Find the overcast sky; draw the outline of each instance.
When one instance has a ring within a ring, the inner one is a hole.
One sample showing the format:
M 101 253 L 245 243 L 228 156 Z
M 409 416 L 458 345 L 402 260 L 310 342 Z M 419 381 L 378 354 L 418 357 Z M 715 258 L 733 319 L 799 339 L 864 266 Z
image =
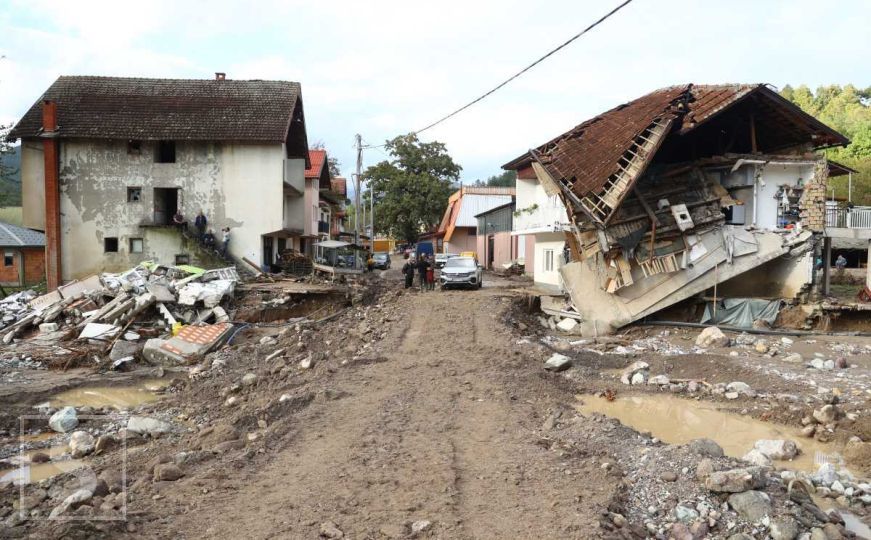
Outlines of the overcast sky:
M 59 74 L 208 78 L 223 70 L 232 79 L 281 79 L 301 82 L 309 141 L 323 141 L 349 176 L 354 164 L 353 137 L 358 132 L 371 144 L 418 129 L 476 97 L 616 6 L 619 0 L 579 0 L 535 2 L 517 0 L 416 2 L 412 1 L 293 1 L 277 0 L 188 2 L 181 0 L 152 0 L 136 4 L 120 1 L 0 0 L 0 85 L 0 121 L 17 120 Z M 682 83 L 768 82 L 774 85 L 871 84 L 871 10 L 868 0 L 821 2 L 817 0 L 636 0 L 611 19 L 501 91 L 420 137 L 445 142 L 468 182 L 498 173 L 503 163 L 597 113 L 659 87 Z M 377 149 L 364 153 L 364 166 L 385 158 Z

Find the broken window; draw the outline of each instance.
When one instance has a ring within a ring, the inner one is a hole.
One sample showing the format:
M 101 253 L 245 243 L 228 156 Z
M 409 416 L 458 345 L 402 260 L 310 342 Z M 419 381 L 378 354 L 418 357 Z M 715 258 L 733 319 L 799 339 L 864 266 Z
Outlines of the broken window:
M 176 152 L 175 141 L 159 141 L 156 147 L 155 158 L 155 163 L 176 163 Z
M 129 238 L 129 253 L 142 253 L 144 249 L 144 244 L 142 238 Z
M 554 271 L 554 249 L 547 249 L 543 251 L 544 255 L 544 271 Z
M 104 253 L 114 253 L 118 252 L 118 237 L 104 237 Z
M 14 251 L 5 251 L 4 254 L 4 266 L 6 267 L 10 267 L 14 265 L 14 258 L 15 254 Z
M 141 187 L 127 187 L 127 202 L 141 202 Z
M 141 155 L 142 143 L 138 140 L 129 140 L 127 143 L 127 151 L 128 155 L 132 155 L 137 156 Z
M 190 258 L 188 254 L 177 254 L 175 257 L 175 264 L 178 265 L 186 265 L 190 264 Z

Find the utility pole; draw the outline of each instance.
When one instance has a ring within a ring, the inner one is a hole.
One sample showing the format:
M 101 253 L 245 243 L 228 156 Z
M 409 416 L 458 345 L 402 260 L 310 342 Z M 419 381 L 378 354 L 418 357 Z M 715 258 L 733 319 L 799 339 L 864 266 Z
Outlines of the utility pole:
M 371 179 L 370 181 L 369 187 L 370 201 L 370 233 L 371 245 L 374 250 L 374 240 L 375 236 L 374 221 L 374 192 L 372 186 Z
M 360 134 L 355 134 L 355 144 L 357 152 L 355 184 L 355 245 L 360 245 L 360 223 L 361 201 L 361 185 L 362 163 L 362 139 Z

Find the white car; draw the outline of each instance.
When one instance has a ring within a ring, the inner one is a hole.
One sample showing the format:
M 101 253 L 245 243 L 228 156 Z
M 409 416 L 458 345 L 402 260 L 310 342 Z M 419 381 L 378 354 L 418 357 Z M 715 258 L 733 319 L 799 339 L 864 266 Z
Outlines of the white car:
M 441 270 L 439 279 L 442 290 L 452 287 L 464 287 L 481 288 L 483 281 L 483 267 L 477 264 L 477 260 L 471 257 L 452 257 L 446 261 L 444 266 Z

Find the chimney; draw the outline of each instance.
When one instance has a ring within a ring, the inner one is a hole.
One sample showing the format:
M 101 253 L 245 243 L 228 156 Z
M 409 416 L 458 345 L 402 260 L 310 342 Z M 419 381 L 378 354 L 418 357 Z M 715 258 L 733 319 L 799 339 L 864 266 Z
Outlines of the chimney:
M 46 243 L 45 252 L 45 265 L 47 284 L 47 290 L 52 291 L 62 284 L 61 247 L 61 225 L 59 191 L 59 142 L 57 138 L 57 103 L 51 100 L 44 100 L 42 107 L 42 118 L 43 130 L 42 137 L 44 161 L 45 228 Z
M 215 80 L 217 81 L 221 81 L 225 80 L 226 76 L 226 73 L 222 72 L 215 72 Z
M 44 100 L 42 109 L 43 117 L 42 116 L 43 131 L 49 133 L 55 132 L 57 127 L 57 111 L 56 102 L 49 100 Z

